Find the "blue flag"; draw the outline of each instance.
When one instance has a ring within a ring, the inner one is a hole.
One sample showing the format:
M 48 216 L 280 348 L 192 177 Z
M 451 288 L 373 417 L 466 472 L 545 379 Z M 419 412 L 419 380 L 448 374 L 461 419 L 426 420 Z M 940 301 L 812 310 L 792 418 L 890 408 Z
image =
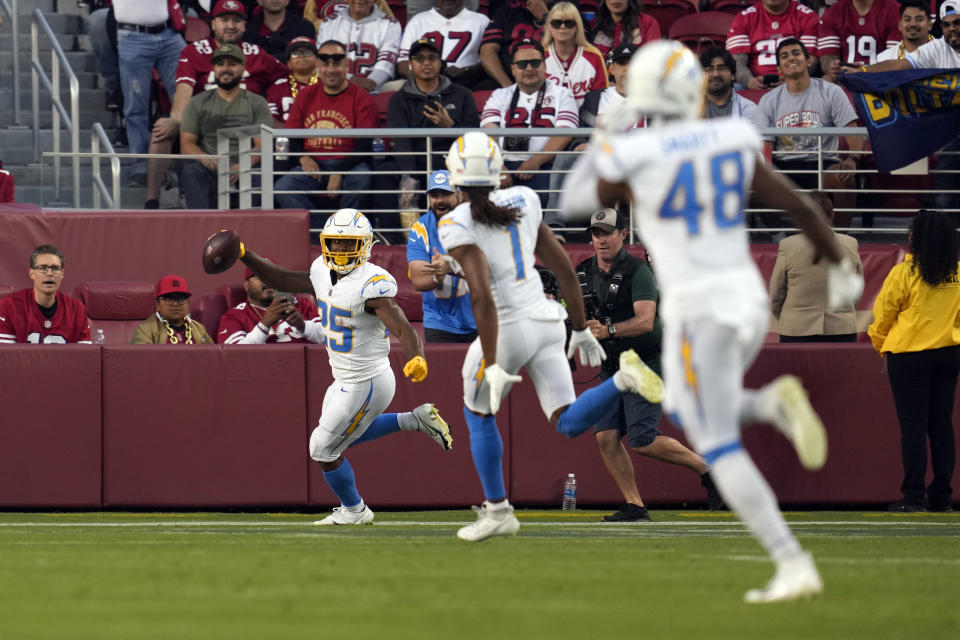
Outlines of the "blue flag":
M 853 94 L 853 101 L 860 120 L 868 130 L 876 166 L 880 171 L 888 172 L 907 165 L 936 151 L 960 134 L 960 71 L 953 69 L 917 69 L 874 73 L 859 73 L 840 75 L 839 82 Z

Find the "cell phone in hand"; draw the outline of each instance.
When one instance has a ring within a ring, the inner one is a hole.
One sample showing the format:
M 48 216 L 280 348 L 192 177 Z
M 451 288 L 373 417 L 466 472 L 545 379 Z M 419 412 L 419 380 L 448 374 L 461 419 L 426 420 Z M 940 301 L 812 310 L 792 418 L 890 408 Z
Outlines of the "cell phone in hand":
M 280 299 L 284 300 L 290 304 L 295 305 L 296 301 L 294 295 L 289 292 L 277 291 L 273 294 L 275 299 Z
M 780 80 L 779 74 L 774 73 L 770 74 L 764 74 L 762 80 L 763 84 L 768 87 L 778 83 Z

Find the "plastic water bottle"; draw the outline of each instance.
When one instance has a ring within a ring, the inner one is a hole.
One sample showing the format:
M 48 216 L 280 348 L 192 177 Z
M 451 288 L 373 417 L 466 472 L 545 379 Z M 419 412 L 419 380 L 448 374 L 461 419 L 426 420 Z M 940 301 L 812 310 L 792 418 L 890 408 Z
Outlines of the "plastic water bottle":
M 94 337 L 92 342 L 96 345 L 105 345 L 106 341 L 104 333 L 102 329 L 97 329 Z
M 563 491 L 562 510 L 567 511 L 571 511 L 576 509 L 576 500 L 577 486 L 575 477 L 573 473 L 569 473 L 564 483 Z

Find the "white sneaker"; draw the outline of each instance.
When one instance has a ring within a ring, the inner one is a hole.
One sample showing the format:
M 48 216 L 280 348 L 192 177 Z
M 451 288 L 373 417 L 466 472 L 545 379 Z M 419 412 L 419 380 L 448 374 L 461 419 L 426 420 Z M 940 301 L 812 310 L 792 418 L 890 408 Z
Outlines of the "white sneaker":
M 803 552 L 796 557 L 783 562 L 778 568 L 772 580 L 763 589 L 752 589 L 745 593 L 744 600 L 748 603 L 762 603 L 788 601 L 802 599 L 810 599 L 820 594 L 823 589 L 822 581 L 810 554 Z
M 629 390 L 642 396 L 650 402 L 655 403 L 661 403 L 664 395 L 663 382 L 659 375 L 646 365 L 632 348 L 620 354 L 620 367 L 621 381 L 626 384 Z
M 521 525 L 514 514 L 514 508 L 508 504 L 507 508 L 494 511 L 487 508 L 489 503 L 485 501 L 481 507 L 471 507 L 477 514 L 477 521 L 459 529 L 456 535 L 462 540 L 474 542 L 495 536 L 515 536 Z
M 333 509 L 333 513 L 320 520 L 316 521 L 312 524 L 319 526 L 336 525 L 368 525 L 373 523 L 374 519 L 374 512 L 365 504 L 363 510 L 359 512 L 353 512 L 341 506 Z
M 452 449 L 452 436 L 448 425 L 438 412 L 434 405 L 429 403 L 418 406 L 411 412 L 416 418 L 418 423 L 417 430 L 426 434 L 441 446 L 444 450 L 448 451 Z
M 774 424 L 792 443 L 795 448 L 801 463 L 807 470 L 818 470 L 824 466 L 827 454 L 827 439 L 824 427 L 820 419 L 810 404 L 808 397 L 799 379 L 791 374 L 778 377 L 767 386 L 775 401 L 773 418 Z

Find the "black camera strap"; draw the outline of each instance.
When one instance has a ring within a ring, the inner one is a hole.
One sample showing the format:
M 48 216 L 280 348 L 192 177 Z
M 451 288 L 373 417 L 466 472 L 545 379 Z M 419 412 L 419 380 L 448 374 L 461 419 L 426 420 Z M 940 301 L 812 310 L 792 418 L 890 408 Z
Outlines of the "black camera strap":
M 546 80 L 538 91 L 536 102 L 534 109 L 530 114 L 530 121 L 520 125 L 510 124 L 514 119 L 512 116 L 517 106 L 520 95 L 520 90 L 518 85 L 515 87 L 507 113 L 507 127 L 524 127 L 522 128 L 532 127 L 535 116 L 541 109 L 543 100 L 545 95 L 546 85 Z

